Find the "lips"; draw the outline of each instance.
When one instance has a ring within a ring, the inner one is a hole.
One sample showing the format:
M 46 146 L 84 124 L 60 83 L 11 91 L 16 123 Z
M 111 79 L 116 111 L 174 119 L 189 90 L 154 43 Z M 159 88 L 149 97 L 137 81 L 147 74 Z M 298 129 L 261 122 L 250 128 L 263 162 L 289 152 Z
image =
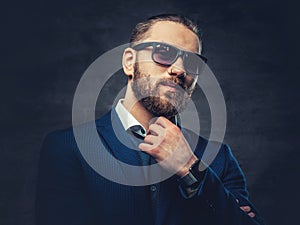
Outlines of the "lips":
M 163 81 L 159 83 L 161 84 L 159 85 L 162 85 L 173 91 L 179 91 L 184 88 L 181 86 L 181 85 L 171 81 Z
M 180 86 L 174 82 L 170 81 L 164 81 L 160 83 L 160 84 L 165 86 L 174 87 L 174 88 Z
M 166 83 L 164 84 L 163 85 L 171 87 L 176 88 L 179 86 L 173 83 Z
M 180 89 L 178 85 L 172 82 L 162 82 L 164 83 L 159 84 L 163 86 L 163 90 L 164 89 L 169 92 L 176 92 L 180 91 Z

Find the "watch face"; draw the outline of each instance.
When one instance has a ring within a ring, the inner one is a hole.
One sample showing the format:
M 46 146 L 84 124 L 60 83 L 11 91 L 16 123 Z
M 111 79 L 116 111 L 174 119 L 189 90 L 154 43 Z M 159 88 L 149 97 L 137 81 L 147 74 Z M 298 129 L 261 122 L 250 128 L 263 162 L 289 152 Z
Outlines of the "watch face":
M 188 174 L 178 180 L 180 184 L 183 188 L 186 188 L 194 186 L 195 183 L 198 183 L 198 181 L 193 175 L 190 171 Z
M 188 174 L 178 180 L 180 184 L 183 188 L 191 188 L 192 190 L 197 189 L 199 185 L 201 180 L 202 180 L 204 173 L 204 171 L 199 171 L 199 165 L 201 161 L 199 160 L 197 160 L 191 167 Z

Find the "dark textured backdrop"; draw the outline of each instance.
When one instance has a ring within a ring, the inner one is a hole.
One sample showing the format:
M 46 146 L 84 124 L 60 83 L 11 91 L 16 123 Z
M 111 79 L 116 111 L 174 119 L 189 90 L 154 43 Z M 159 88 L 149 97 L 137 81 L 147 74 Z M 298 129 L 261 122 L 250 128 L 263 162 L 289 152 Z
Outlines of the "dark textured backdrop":
M 227 105 L 228 115 L 228 125 L 225 140 L 232 148 L 247 176 L 251 200 L 255 203 L 268 224 L 296 224 L 299 198 L 298 139 L 298 114 L 299 94 L 297 73 L 290 71 L 290 64 L 297 61 L 288 61 L 288 46 L 291 40 L 288 28 L 287 9 L 284 2 L 264 1 L 240 1 L 236 0 L 220 1 L 149 1 L 145 3 L 141 1 L 77 1 L 62 1 L 58 2 L 49 0 L 32 2 L 24 1 L 7 3 L 2 6 L 1 47 L 1 103 L 0 182 L 0 225 L 34 225 L 34 210 L 35 188 L 39 150 L 43 137 L 50 131 L 70 126 L 72 97 L 79 79 L 87 67 L 95 58 L 111 48 L 127 42 L 133 25 L 151 15 L 164 12 L 181 12 L 200 22 L 204 41 L 204 53 L 209 59 L 209 65 L 217 77 L 223 90 Z M 112 103 L 111 92 L 117 92 L 122 85 L 117 83 L 118 79 L 125 83 L 125 78 L 116 76 L 102 92 L 102 98 L 96 109 L 99 115 L 108 110 Z

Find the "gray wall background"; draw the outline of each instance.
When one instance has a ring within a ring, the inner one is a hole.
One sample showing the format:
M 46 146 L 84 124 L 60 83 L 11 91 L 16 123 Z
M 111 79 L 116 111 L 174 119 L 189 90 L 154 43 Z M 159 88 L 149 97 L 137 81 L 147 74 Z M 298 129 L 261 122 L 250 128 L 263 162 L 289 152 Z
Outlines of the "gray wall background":
M 236 0 L 218 1 L 195 1 L 191 0 L 161 1 L 75 1 L 67 0 L 63 1 L 39 1 L 33 2 L 23 1 L 3 4 L 1 16 L 4 23 L 1 27 L 1 101 L 0 182 L 0 225 L 34 225 L 34 211 L 35 189 L 39 151 L 44 136 L 51 131 L 71 126 L 71 110 L 73 94 L 80 78 L 90 63 L 104 52 L 128 41 L 131 29 L 139 21 L 157 13 L 170 12 L 182 13 L 199 21 L 203 32 L 204 54 L 209 60 L 209 66 L 214 72 L 223 90 L 227 106 L 228 116 L 228 123 L 225 142 L 229 144 L 240 163 L 246 175 L 251 199 L 263 216 L 268 224 L 296 224 L 299 198 L 299 172 L 298 161 L 299 155 L 298 145 L 299 81 L 298 74 L 291 68 L 299 62 L 289 57 L 289 50 L 293 50 L 288 9 L 284 2 L 266 1 L 240 1 Z M 125 76 L 114 76 L 101 93 L 97 108 L 97 116 L 109 110 L 113 101 L 112 93 L 116 93 L 126 82 Z M 201 107 L 201 99 L 205 103 L 202 92 L 198 89 L 194 98 L 199 104 L 205 135 L 208 130 L 208 110 Z

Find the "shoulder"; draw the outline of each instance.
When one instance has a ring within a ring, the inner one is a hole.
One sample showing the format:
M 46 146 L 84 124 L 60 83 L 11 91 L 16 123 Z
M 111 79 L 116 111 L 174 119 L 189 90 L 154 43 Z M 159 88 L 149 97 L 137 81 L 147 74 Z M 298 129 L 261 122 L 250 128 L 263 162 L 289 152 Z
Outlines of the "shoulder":
M 57 165 L 58 168 L 58 164 L 65 165 L 69 164 L 69 162 L 73 161 L 77 161 L 77 147 L 72 128 L 68 128 L 68 129 L 54 131 L 46 135 L 43 142 L 42 147 L 40 151 L 40 164 L 43 165 L 48 164 Z
M 76 144 L 75 136 L 74 134 L 74 130 L 78 131 L 87 132 L 92 128 L 104 127 L 108 125 L 109 123 L 112 112 L 110 110 L 109 112 L 102 116 L 98 119 L 94 121 L 88 122 L 79 125 L 68 127 L 70 128 L 56 130 L 49 133 L 45 136 L 44 140 L 44 144 L 49 144 L 70 145 Z
M 97 131 L 104 127 L 106 127 L 111 123 L 109 123 L 111 115 L 111 111 L 110 111 L 95 121 L 88 122 L 78 125 L 74 126 L 64 129 L 56 130 L 51 132 L 46 135 L 43 141 L 41 152 L 41 156 L 45 155 L 50 156 L 58 155 L 62 156 L 63 155 L 67 156 L 76 155 L 81 157 L 80 151 L 79 151 L 77 142 L 79 137 L 81 141 L 82 140 L 88 140 L 92 133 L 97 135 Z
M 47 134 L 45 138 L 44 139 L 44 143 L 59 143 L 63 144 L 64 143 L 68 143 L 74 141 L 74 135 L 72 127 L 70 127 L 70 128 L 58 130 L 53 131 Z

